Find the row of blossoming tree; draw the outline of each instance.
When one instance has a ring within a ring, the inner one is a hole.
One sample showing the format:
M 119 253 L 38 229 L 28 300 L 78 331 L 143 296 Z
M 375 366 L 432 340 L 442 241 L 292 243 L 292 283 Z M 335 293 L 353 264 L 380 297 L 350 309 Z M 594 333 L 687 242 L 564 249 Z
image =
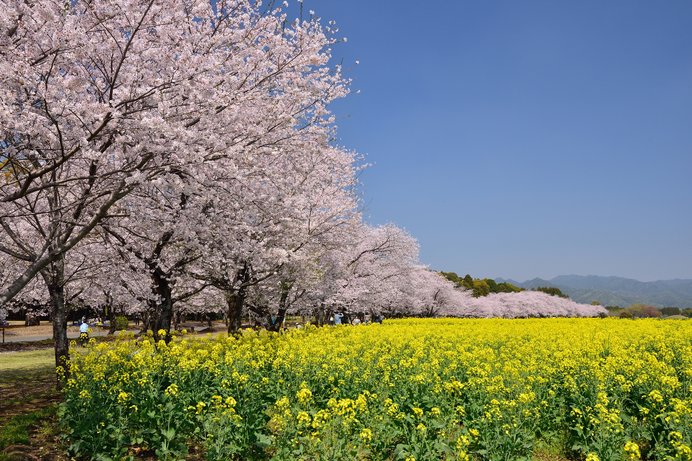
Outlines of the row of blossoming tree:
M 58 364 L 67 356 L 67 306 L 78 299 L 85 304 L 120 306 L 126 313 L 139 312 L 153 331 L 169 331 L 176 312 L 224 311 L 231 330 L 237 330 L 247 312 L 264 320 L 275 329 L 289 312 L 308 313 L 323 321 L 334 309 L 429 314 L 490 314 L 508 302 L 498 298 L 483 304 L 419 264 L 416 240 L 395 226 L 370 227 L 361 220 L 357 190 L 358 155 L 334 144 L 334 120 L 328 104 L 347 94 L 349 84 L 338 65 L 330 65 L 331 48 L 337 41 L 334 23 L 322 24 L 316 16 L 291 20 L 285 8 L 248 0 L 135 0 L 47 1 L 2 0 L 0 19 L 0 305 L 6 308 L 21 299 L 44 299 L 50 307 Z M 521 301 L 533 309 L 542 302 L 548 316 L 553 299 Z M 571 306 L 561 306 L 552 314 L 594 313 Z

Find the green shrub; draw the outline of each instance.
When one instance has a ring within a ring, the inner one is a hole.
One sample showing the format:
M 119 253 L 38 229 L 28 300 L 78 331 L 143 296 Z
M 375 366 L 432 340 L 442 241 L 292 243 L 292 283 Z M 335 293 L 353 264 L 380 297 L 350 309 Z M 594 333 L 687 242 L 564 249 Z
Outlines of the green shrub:
M 127 317 L 125 316 L 116 316 L 114 324 L 115 324 L 115 330 L 118 331 L 126 330 L 129 322 Z
M 681 315 L 681 309 L 677 307 L 665 307 L 660 310 L 662 315 L 666 316 Z

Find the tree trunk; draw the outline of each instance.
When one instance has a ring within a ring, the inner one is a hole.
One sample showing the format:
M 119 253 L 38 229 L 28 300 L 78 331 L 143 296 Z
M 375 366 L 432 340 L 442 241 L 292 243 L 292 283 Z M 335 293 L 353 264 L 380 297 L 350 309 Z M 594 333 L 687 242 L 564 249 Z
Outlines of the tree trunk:
M 277 315 L 275 319 L 271 319 L 269 323 L 268 330 L 278 332 L 283 324 L 284 323 L 288 307 L 287 299 L 293 284 L 288 282 L 284 282 L 281 286 L 281 293 L 279 303 L 279 307 Z
M 157 296 L 156 305 L 156 309 L 154 313 L 155 320 L 153 323 L 153 329 L 154 337 L 156 341 L 163 339 L 168 343 L 171 338 L 170 332 L 173 314 L 172 287 L 166 276 L 161 270 L 157 268 L 152 275 L 153 290 Z M 164 330 L 165 334 L 162 336 L 158 335 L 160 330 Z
M 48 286 L 51 299 L 51 311 L 53 327 L 53 334 L 55 354 L 55 359 L 56 367 L 62 367 L 65 373 L 66 378 L 69 370 L 67 366 L 69 359 L 69 343 L 67 335 L 67 314 L 65 306 L 64 291 L 64 287 L 60 285 Z M 59 388 L 61 383 L 59 379 Z
M 242 324 L 242 315 L 245 297 L 246 293 L 244 288 L 237 291 L 227 291 L 225 295 L 228 311 L 227 310 L 228 322 L 228 333 L 230 334 L 238 332 L 241 328 Z
M 64 372 L 64 379 L 68 377 L 69 343 L 67 335 L 67 311 L 65 303 L 64 284 L 64 253 L 53 262 L 49 265 L 48 270 L 41 272 L 45 282 L 50 296 L 51 312 L 51 316 L 53 327 L 53 335 L 56 367 L 61 367 Z M 59 373 L 58 376 L 58 388 L 62 387 L 63 382 Z
M 178 312 L 173 314 L 173 325 L 172 325 L 174 330 L 179 330 L 180 324 L 185 321 L 184 320 L 182 313 Z
M 225 289 L 225 296 L 228 309 L 227 313 L 228 323 L 228 332 L 229 334 L 238 332 L 241 329 L 243 309 L 251 274 L 249 265 L 246 262 L 241 269 L 237 272 L 234 285 L 240 287 L 237 289 Z
M 328 312 L 327 310 L 324 302 L 323 301 L 317 309 L 316 314 L 316 323 L 318 326 L 322 326 L 326 324 L 327 322 L 328 316 Z
M 153 330 L 152 325 L 152 312 L 154 312 L 156 308 L 156 301 L 148 301 L 148 309 L 144 311 L 144 312 L 140 314 L 141 326 L 139 335 L 145 334 L 149 330 Z
M 115 323 L 116 315 L 112 296 L 110 293 L 106 293 L 106 303 L 107 315 L 109 322 L 109 330 L 108 334 L 111 335 L 115 333 L 116 329 L 116 321 Z

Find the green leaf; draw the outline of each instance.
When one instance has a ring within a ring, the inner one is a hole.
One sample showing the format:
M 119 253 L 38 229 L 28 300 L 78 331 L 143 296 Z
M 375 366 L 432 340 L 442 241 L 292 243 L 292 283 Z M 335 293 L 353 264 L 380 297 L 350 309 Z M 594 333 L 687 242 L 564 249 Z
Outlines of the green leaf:
M 256 444 L 258 447 L 263 448 L 267 448 L 271 446 L 273 442 L 273 437 L 259 432 L 255 432 Z
M 170 428 L 165 430 L 164 431 L 163 429 L 162 434 L 166 440 L 170 441 L 174 439 L 176 432 L 174 428 Z

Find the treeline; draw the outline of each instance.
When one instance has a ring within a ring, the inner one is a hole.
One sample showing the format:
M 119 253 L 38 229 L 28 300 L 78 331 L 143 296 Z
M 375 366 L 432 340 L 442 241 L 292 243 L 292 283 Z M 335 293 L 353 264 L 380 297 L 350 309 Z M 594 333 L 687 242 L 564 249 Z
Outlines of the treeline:
M 440 272 L 441 275 L 457 285 L 457 287 L 464 288 L 470 290 L 475 298 L 486 296 L 492 293 L 516 293 L 524 291 L 524 289 L 508 282 L 501 282 L 499 283 L 492 279 L 488 278 L 478 279 L 480 278 L 474 278 L 468 273 L 463 278 L 454 272 Z M 568 299 L 569 297 L 562 292 L 559 288 L 553 287 L 537 287 L 531 291 L 539 291 L 551 295 Z
M 692 318 L 692 308 L 666 307 L 660 308 L 640 303 L 636 303 L 624 308 L 619 306 L 605 306 L 611 316 L 617 316 L 623 318 L 680 318 L 684 317 L 688 318 Z
M 492 293 L 514 293 L 523 291 L 523 289 L 507 282 L 498 283 L 492 279 L 488 278 L 482 279 L 474 278 L 467 273 L 463 278 L 454 272 L 440 272 L 443 276 L 461 288 L 464 288 L 470 290 L 475 298 L 486 296 Z
M 456 273 L 441 271 L 440 274 L 460 288 L 468 291 L 475 298 L 481 298 L 500 293 L 518 293 L 526 291 L 526 289 L 507 282 L 497 282 L 490 278 L 475 278 L 468 274 L 462 277 Z M 668 307 L 659 308 L 641 303 L 637 303 L 626 307 L 616 306 L 604 306 L 610 316 L 615 316 L 623 318 L 658 318 L 683 317 L 692 318 L 692 308 Z M 544 286 L 533 288 L 529 291 L 539 292 L 565 299 L 570 297 L 556 287 Z M 591 305 L 600 306 L 600 301 L 592 301 Z

